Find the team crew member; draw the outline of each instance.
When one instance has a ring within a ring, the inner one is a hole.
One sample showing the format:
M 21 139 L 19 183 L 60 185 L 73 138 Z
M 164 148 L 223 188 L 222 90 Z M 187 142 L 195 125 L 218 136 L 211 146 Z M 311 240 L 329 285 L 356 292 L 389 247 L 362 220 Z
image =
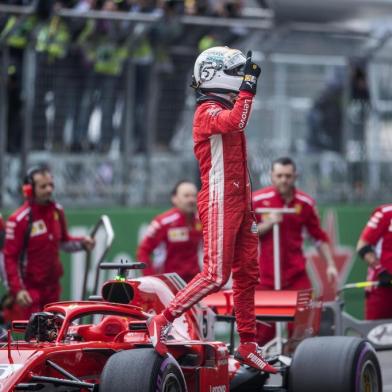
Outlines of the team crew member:
M 368 289 L 366 293 L 365 308 L 365 316 L 368 320 L 392 318 L 392 284 L 392 204 L 388 204 L 379 206 L 375 209 L 360 236 L 357 246 L 358 255 L 368 264 L 368 281 L 380 281 L 380 286 Z
M 5 237 L 5 225 L 1 213 L 0 215 L 0 276 L 3 280 L 4 276 L 4 268 L 3 253 L 3 249 Z
M 59 255 L 60 248 L 68 252 L 73 252 L 85 249 L 93 249 L 94 241 L 89 237 L 73 237 L 69 235 L 65 216 L 62 206 L 52 200 L 54 184 L 52 175 L 47 167 L 35 167 L 28 172 L 25 179 L 23 188 L 26 199 L 22 206 L 11 215 L 6 224 L 6 234 L 4 250 L 4 255 L 8 289 L 15 299 L 22 317 L 28 318 L 32 312 L 40 311 L 46 303 L 60 300 L 60 281 L 63 271 Z
M 1 213 L 0 216 L 0 280 L 3 281 L 4 277 L 4 269 L 3 250 L 5 235 L 5 225 Z M 4 305 L 3 301 L 4 297 L 3 297 L 0 302 L 0 324 L 5 324 L 4 323 L 4 315 L 3 309 Z M 7 331 L 0 325 L 0 341 L 5 341 L 7 337 Z
M 182 290 L 175 297 L 164 312 L 149 319 L 148 328 L 151 340 L 157 352 L 163 355 L 167 352 L 165 338 L 171 323 L 184 312 L 207 295 L 220 289 L 226 282 L 233 271 L 233 284 L 235 312 L 240 340 L 240 345 L 235 355 L 238 360 L 245 364 L 267 372 L 277 372 L 262 356 L 255 339 L 256 327 L 254 309 L 254 298 L 255 288 L 258 282 L 256 226 L 251 208 L 251 193 L 247 167 L 246 144 L 244 130 L 248 121 L 260 71 L 259 65 L 253 64 L 250 51 L 246 59 L 240 51 L 224 47 L 215 47 L 202 52 L 197 59 L 194 68 L 194 86 L 198 93 L 198 104 L 194 118 L 193 129 L 194 151 L 200 167 L 202 187 L 198 197 L 198 209 L 203 228 L 204 252 L 204 261 L 203 270 Z
M 145 236 L 137 250 L 137 260 L 144 262 L 149 266 L 144 271 L 145 275 L 162 273 L 177 272 L 187 283 L 200 271 L 198 259 L 198 255 L 202 240 L 202 235 L 201 224 L 196 214 L 197 188 L 192 182 L 186 181 L 179 181 L 173 189 L 171 200 L 174 207 L 173 208 L 154 218 L 148 228 Z M 151 255 L 155 249 L 159 249 L 158 259 L 159 256 L 162 260 L 159 266 L 151 261 Z
M 278 213 L 262 214 L 256 214 L 258 221 L 257 227 L 260 240 L 259 265 L 260 271 L 260 288 L 267 290 L 274 289 L 274 260 L 272 227 L 276 223 L 280 224 L 280 251 L 281 273 L 281 289 L 304 289 L 311 288 L 311 283 L 306 272 L 306 261 L 303 251 L 303 234 L 304 228 L 316 242 L 317 249 L 326 263 L 327 273 L 330 283 L 336 282 L 337 276 L 337 271 L 332 255 L 327 234 L 322 230 L 316 209 L 314 201 L 309 195 L 295 187 L 297 175 L 295 162 L 289 158 L 285 157 L 275 160 L 272 164 L 271 177 L 272 185 L 253 193 L 253 206 L 255 210 L 259 208 L 295 208 L 297 213 L 283 215 Z M 258 324 L 258 336 L 259 344 L 264 344 L 273 338 L 275 334 L 274 325 Z
M 0 216 L 0 253 L 3 248 L 5 236 L 5 227 L 3 219 L 1 213 Z

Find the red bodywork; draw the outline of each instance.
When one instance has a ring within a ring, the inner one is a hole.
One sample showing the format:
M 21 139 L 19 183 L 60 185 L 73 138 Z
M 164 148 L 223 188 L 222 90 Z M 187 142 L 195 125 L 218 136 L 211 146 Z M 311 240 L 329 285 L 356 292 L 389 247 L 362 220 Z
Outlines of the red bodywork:
M 258 320 L 265 321 L 282 321 L 295 323 L 292 335 L 285 348 L 286 354 L 292 354 L 299 342 L 308 337 L 317 335 L 319 330 L 322 304 L 320 299 L 313 299 L 313 290 L 285 290 L 275 291 L 257 290 L 255 294 L 255 313 Z M 210 295 L 203 300 L 204 304 L 212 308 L 217 315 L 228 316 L 233 315 L 234 311 L 233 296 L 231 289 L 215 293 Z
M 65 377 L 48 362 L 53 362 L 84 382 L 99 383 L 99 378 L 106 361 L 115 352 L 150 346 L 150 340 L 145 327 L 145 320 L 153 313 L 158 313 L 166 306 L 183 284 L 175 273 L 154 277 L 145 277 L 124 281 L 110 281 L 105 284 L 106 289 L 104 298 L 112 300 L 69 302 L 60 302 L 47 305 L 44 310 L 59 315 L 60 320 L 57 338 L 51 342 L 29 342 L 15 341 L 0 350 L 0 391 L 12 391 L 17 384 L 32 382 L 32 376 Z M 232 296 L 230 292 L 220 292 L 207 297 L 204 304 L 196 305 L 174 322 L 168 347 L 170 352 L 178 361 L 184 374 L 189 392 L 205 392 L 213 390 L 222 390 L 229 391 L 229 384 L 241 366 L 229 354 L 225 343 L 213 341 L 211 336 L 212 326 L 214 322 L 213 315 L 208 305 L 212 306 L 219 314 L 232 314 Z M 310 328 L 309 323 L 315 303 L 311 301 L 308 292 L 284 292 L 260 292 L 256 294 L 257 313 L 269 316 L 293 319 L 299 328 L 297 338 L 309 335 L 317 322 L 314 317 Z M 130 285 L 132 297 L 129 304 L 113 303 L 118 299 L 111 289 Z M 88 319 L 95 315 L 100 320 Z

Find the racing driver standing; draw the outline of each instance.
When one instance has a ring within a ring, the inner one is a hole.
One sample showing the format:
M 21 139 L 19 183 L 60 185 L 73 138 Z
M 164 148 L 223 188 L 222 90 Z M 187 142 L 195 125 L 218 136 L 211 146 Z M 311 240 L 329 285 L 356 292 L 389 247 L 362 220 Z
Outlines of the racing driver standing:
M 254 295 L 258 280 L 257 248 L 258 244 L 257 229 L 251 205 L 251 190 L 247 164 L 245 130 L 250 114 L 260 72 L 260 67 L 252 61 L 252 53 L 248 51 L 247 58 L 241 51 L 225 47 L 215 47 L 206 50 L 199 55 L 194 66 L 193 86 L 198 94 L 197 105 L 193 125 L 194 152 L 199 163 L 202 187 L 198 197 L 198 210 L 203 229 L 204 251 L 203 269 L 175 297 L 163 312 L 150 318 L 147 323 L 151 340 L 157 352 L 163 356 L 167 353 L 166 338 L 172 322 L 193 305 L 209 294 L 218 291 L 227 281 L 232 271 L 233 283 L 233 297 L 240 344 L 234 356 L 240 362 L 265 372 L 276 373 L 276 369 L 264 359 L 256 342 L 256 322 L 254 310 Z

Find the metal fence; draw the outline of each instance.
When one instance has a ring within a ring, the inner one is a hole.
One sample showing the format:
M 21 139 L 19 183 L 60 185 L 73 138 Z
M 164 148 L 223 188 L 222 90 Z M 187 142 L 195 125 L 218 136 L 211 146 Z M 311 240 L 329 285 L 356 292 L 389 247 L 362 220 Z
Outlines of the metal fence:
M 32 40 L 22 51 L 10 50 L 3 38 L 0 42 L 1 65 L 0 106 L 0 205 L 13 207 L 18 199 L 21 174 L 31 164 L 48 162 L 55 174 L 57 195 L 64 204 L 79 206 L 168 204 L 170 188 L 179 178 L 189 178 L 198 182 L 197 166 L 193 156 L 191 131 L 195 100 L 194 92 L 188 88 L 198 43 L 202 37 L 212 33 L 222 42 L 234 45 L 242 49 L 253 48 L 256 60 L 262 64 L 262 79 L 247 132 L 250 166 L 254 187 L 268 185 L 271 159 L 290 154 L 296 161 L 300 172 L 299 185 L 322 202 L 371 202 L 391 199 L 392 132 L 391 128 L 392 98 L 392 60 L 387 56 L 389 40 L 385 38 L 367 59 L 366 53 L 371 34 L 348 32 L 320 32 L 316 26 L 310 31 L 275 28 L 270 20 L 232 20 L 182 16 L 175 19 L 172 26 L 173 39 L 165 47 L 159 42 L 145 57 L 127 54 L 122 71 L 114 77 L 98 75 L 89 68 L 77 51 L 71 51 L 60 61 L 51 62 L 36 49 L 36 40 Z M 104 19 L 121 26 L 127 36 L 128 52 L 134 52 L 153 29 L 162 27 L 162 20 L 153 15 L 93 13 L 76 15 L 70 11 L 62 11 L 62 20 L 98 21 Z M 13 78 L 12 69 L 20 73 L 19 78 Z M 22 91 L 20 98 L 13 89 Z M 5 153 L 7 140 L 9 152 Z

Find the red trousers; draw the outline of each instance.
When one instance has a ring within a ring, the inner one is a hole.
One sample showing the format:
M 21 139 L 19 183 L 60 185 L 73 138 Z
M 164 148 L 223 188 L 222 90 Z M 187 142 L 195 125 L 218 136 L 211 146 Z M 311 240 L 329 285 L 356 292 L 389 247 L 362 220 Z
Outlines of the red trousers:
M 257 336 L 256 334 L 257 341 L 260 346 L 264 345 L 270 341 L 275 337 L 275 323 L 257 322 Z M 281 288 L 284 290 L 295 290 L 308 289 L 312 287 L 311 283 L 305 271 L 303 274 L 296 276 L 289 286 Z M 264 285 L 262 284 L 257 287 L 263 290 L 273 290 L 274 288 L 269 285 Z M 289 336 L 291 335 L 293 328 L 293 323 L 288 323 Z
M 374 288 L 367 292 L 366 291 L 365 308 L 365 317 L 367 320 L 386 319 L 392 319 L 392 287 L 380 287 L 378 288 Z
M 228 280 L 232 271 L 233 285 L 233 298 L 238 331 L 241 338 L 255 336 L 256 330 L 254 307 L 254 294 L 259 274 L 258 270 L 257 251 L 258 241 L 257 234 L 253 232 L 254 216 L 252 212 L 246 212 L 218 211 L 213 213 L 206 208 L 199 208 L 200 219 L 203 225 L 204 259 L 202 271 L 193 278 L 184 289 L 179 292 L 168 307 L 168 311 L 175 317 L 179 316 L 193 305 L 209 294 L 218 291 Z

